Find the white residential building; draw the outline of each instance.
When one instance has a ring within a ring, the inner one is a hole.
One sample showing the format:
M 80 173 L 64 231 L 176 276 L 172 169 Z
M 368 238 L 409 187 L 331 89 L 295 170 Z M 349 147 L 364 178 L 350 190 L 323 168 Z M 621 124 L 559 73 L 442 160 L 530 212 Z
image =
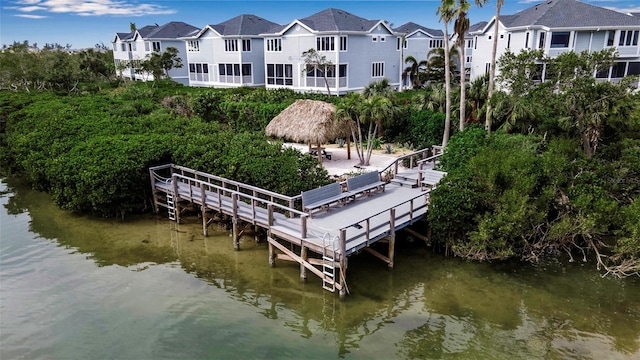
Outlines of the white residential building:
M 481 76 L 489 71 L 491 61 L 494 27 L 498 26 L 498 37 L 497 59 L 507 51 L 517 53 L 524 49 L 542 49 L 546 56 L 553 57 L 565 52 L 598 51 L 609 48 L 615 48 L 618 54 L 618 58 L 614 66 L 603 72 L 593 75 L 604 80 L 616 80 L 629 75 L 640 76 L 640 14 L 626 14 L 574 0 L 547 0 L 512 15 L 501 15 L 497 26 L 494 18 L 479 29 L 470 33 L 473 37 L 471 79 Z
M 266 87 L 271 89 L 280 88 L 287 88 L 303 92 L 318 92 L 327 93 L 327 87 L 322 73 L 315 68 L 306 66 L 302 53 L 313 48 L 319 55 L 324 56 L 332 65 L 327 72 L 327 81 L 330 93 L 334 95 L 361 90 L 370 83 L 387 78 L 392 86 L 399 87 L 401 67 L 400 50 L 398 46 L 398 36 L 385 21 L 364 19 L 343 10 L 330 8 L 305 18 L 295 20 L 275 31 L 261 34 L 265 40 L 265 59 Z
M 198 32 L 195 36 L 184 38 L 187 45 L 187 53 L 189 80 L 190 86 L 202 86 L 223 88 L 245 86 L 265 86 L 264 45 L 264 39 L 257 35 L 282 26 L 264 19 L 255 15 L 246 14 L 238 16 L 219 24 L 206 26 Z
M 154 52 L 162 53 L 169 47 L 175 47 L 178 51 L 178 55 L 182 62 L 182 68 L 175 68 L 169 71 L 169 75 L 172 79 L 185 85 L 189 84 L 188 77 L 187 54 L 186 43 L 181 38 L 198 32 L 200 29 L 183 22 L 170 22 L 163 25 L 148 25 L 127 33 L 116 33 L 112 42 L 114 54 L 114 61 L 118 74 L 128 79 L 146 81 L 153 80 L 153 75 L 135 70 L 137 66 Z

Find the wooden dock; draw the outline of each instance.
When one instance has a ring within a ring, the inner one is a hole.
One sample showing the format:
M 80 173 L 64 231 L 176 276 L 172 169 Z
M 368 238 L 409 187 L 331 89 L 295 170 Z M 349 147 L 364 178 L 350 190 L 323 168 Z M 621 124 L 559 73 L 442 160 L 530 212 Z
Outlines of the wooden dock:
M 300 263 L 301 278 L 306 279 L 308 270 L 322 279 L 324 288 L 332 292 L 337 289 L 342 297 L 348 293 L 346 279 L 347 257 L 361 250 L 368 251 L 393 267 L 396 232 L 425 217 L 428 210 L 430 189 L 445 175 L 427 166 L 438 157 L 425 158 L 426 150 L 399 159 L 384 171 L 389 178 L 384 192 L 374 192 L 368 197 L 366 193 L 344 204 L 332 206 L 311 216 L 302 210 L 301 196 L 287 196 L 238 182 L 184 167 L 171 164 L 149 168 L 156 212 L 162 207 L 166 208 L 171 219 L 179 222 L 182 211 L 188 207 L 196 206 L 201 210 L 204 236 L 214 216 L 225 217 L 231 221 L 234 247 L 238 251 L 242 230 L 249 226 L 266 229 L 269 246 L 269 261 L 273 267 L 277 259 Z M 370 246 L 377 242 L 388 242 L 386 254 L 373 250 Z M 410 160 L 409 170 L 399 172 L 399 163 L 405 158 Z

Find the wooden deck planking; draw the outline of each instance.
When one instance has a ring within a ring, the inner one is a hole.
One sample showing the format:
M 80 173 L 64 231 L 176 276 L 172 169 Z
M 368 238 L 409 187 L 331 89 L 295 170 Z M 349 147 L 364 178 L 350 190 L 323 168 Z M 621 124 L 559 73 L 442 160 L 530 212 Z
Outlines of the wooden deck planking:
M 307 237 L 301 238 L 301 217 L 288 218 L 283 214 L 274 212 L 274 220 L 271 230 L 277 235 L 297 245 L 304 244 L 316 252 L 321 252 L 324 245 L 323 238 L 326 233 L 331 240 L 340 235 L 340 229 L 346 229 L 346 255 L 348 256 L 376 242 L 390 234 L 390 211 L 379 212 L 396 208 L 394 231 L 407 226 L 423 217 L 427 212 L 427 204 L 424 196 L 428 193 L 388 183 L 386 192 L 375 192 L 370 196 L 362 195 L 344 205 L 331 206 L 328 210 L 314 213 L 314 217 L 307 220 Z M 262 207 L 249 204 L 238 200 L 236 214 L 241 220 L 268 228 L 268 211 Z M 218 193 L 205 190 L 206 207 L 223 213 L 227 215 L 234 215 L 232 197 L 221 195 L 219 200 Z M 198 187 L 190 186 L 182 181 L 178 181 L 178 192 L 180 200 L 186 200 L 198 205 L 203 205 L 201 191 Z M 173 194 L 173 185 L 169 183 L 156 183 L 157 187 L 165 192 Z M 366 223 L 369 219 L 369 239 L 366 238 L 367 230 Z M 413 211 L 410 202 L 414 198 Z M 361 227 L 357 229 L 356 224 Z M 340 253 L 336 248 L 336 253 Z
M 378 192 L 368 196 L 361 196 L 347 204 L 330 207 L 328 211 L 314 213 L 314 217 L 309 219 L 307 223 L 307 239 L 301 240 L 317 249 L 321 249 L 323 236 L 327 233 L 333 238 L 339 235 L 341 229 L 346 228 L 346 252 L 347 256 L 391 234 L 389 210 L 379 214 L 383 210 L 396 209 L 394 230 L 399 230 L 424 217 L 427 212 L 427 203 L 424 195 L 428 193 L 388 183 L 386 192 Z M 299 226 L 292 223 L 300 218 L 277 220 L 272 227 L 272 231 L 276 231 L 278 235 L 284 235 L 288 238 L 300 238 Z M 366 222 L 369 218 L 370 235 L 368 242 L 366 238 Z M 414 199 L 413 212 L 409 203 L 410 199 Z M 354 227 L 357 223 L 361 228 Z

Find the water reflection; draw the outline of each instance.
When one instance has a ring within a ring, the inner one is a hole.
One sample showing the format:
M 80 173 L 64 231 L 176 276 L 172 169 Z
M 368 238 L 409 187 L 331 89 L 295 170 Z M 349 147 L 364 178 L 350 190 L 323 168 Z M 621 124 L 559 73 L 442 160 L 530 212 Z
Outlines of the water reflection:
M 305 358 L 348 357 L 425 358 L 636 358 L 640 353 L 640 283 L 637 279 L 601 279 L 590 264 L 552 264 L 537 268 L 520 264 L 477 264 L 435 255 L 421 243 L 398 242 L 395 270 L 389 272 L 383 264 L 366 253 L 350 258 L 348 280 L 352 294 L 344 301 L 322 290 L 320 280 L 310 276 L 306 283 L 300 283 L 298 265 L 279 262 L 275 269 L 268 266 L 266 245 L 244 237 L 239 252 L 234 251 L 228 231 L 220 227 L 205 239 L 198 218 L 188 219 L 186 224 L 177 225 L 162 216 L 143 216 L 123 222 L 71 215 L 57 210 L 46 195 L 28 190 L 8 179 L 10 190 L 1 189 L 5 212 L 11 215 L 29 213 L 29 230 L 73 252 L 80 252 L 100 267 L 123 266 L 143 274 L 158 265 L 180 268 L 199 282 L 208 284 L 209 289 L 198 289 L 198 297 L 185 301 L 169 289 L 153 289 L 160 311 L 171 315 L 170 320 L 160 324 L 158 339 L 153 343 L 154 355 L 179 354 L 189 357 L 203 357 L 215 346 L 217 357 L 237 356 L 238 348 L 252 349 L 248 343 L 260 344 L 260 352 L 254 357 Z M 305 351 L 270 340 L 274 338 L 293 344 L 303 340 Z M 226 327 L 212 331 L 212 324 L 222 322 Z M 237 303 L 254 312 L 237 312 Z M 133 306 L 144 314 L 145 303 Z M 191 334 L 199 340 L 187 339 L 186 333 Z M 266 320 L 266 324 L 255 318 L 255 314 Z M 3 252 L 7 242 L 3 231 Z

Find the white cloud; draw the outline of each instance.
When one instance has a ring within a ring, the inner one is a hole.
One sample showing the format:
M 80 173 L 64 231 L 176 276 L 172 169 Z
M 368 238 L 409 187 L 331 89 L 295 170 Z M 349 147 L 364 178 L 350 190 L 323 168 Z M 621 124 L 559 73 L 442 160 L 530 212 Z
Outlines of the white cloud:
M 32 12 L 37 11 L 53 13 L 65 13 L 83 16 L 101 16 L 105 15 L 128 16 L 139 16 L 150 15 L 173 14 L 177 11 L 157 4 L 133 2 L 118 0 L 90 0 L 86 1 L 78 0 L 15 0 L 11 7 L 4 8 L 14 10 L 21 12 Z M 44 15 L 33 15 L 45 17 Z
M 42 15 L 24 14 L 16 14 L 12 16 L 18 17 L 32 19 L 40 19 L 47 18 L 47 16 Z

